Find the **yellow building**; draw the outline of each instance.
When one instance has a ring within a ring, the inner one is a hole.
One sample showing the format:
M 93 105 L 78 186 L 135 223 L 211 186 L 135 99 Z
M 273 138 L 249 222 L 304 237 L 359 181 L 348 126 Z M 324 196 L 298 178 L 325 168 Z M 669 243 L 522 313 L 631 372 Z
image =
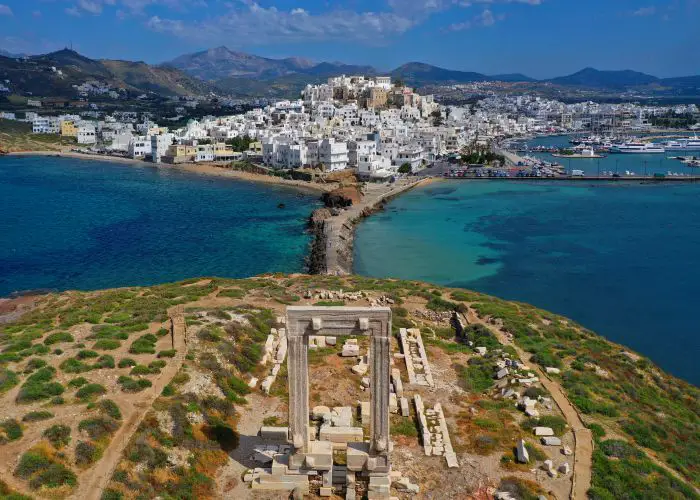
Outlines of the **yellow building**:
M 174 144 L 169 146 L 165 155 L 160 160 L 165 163 L 176 164 L 180 163 L 193 162 L 197 153 L 197 147 L 195 146 L 178 144 Z
M 61 135 L 67 137 L 78 137 L 78 128 L 74 121 L 65 120 L 61 122 Z

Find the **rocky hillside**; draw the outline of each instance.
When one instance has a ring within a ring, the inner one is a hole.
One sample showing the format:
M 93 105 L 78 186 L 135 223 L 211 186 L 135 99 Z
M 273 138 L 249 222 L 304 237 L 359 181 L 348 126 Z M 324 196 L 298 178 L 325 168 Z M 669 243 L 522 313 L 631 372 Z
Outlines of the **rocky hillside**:
M 263 379 L 270 369 L 261 363 L 269 332 L 281 327 L 286 305 L 389 305 L 393 312 L 393 332 L 412 327 L 421 333 L 435 382 L 435 388 L 406 387 L 407 394 L 420 394 L 427 405 L 441 403 L 460 467 L 448 470 L 441 456 L 424 456 L 413 408 L 409 418 L 391 414 L 393 468 L 435 498 L 492 497 L 497 491 L 511 498 L 565 498 L 581 488 L 593 499 L 644 498 L 699 498 L 700 394 L 697 388 L 666 374 L 646 358 L 610 342 L 570 320 L 521 303 L 509 302 L 469 291 L 443 288 L 417 282 L 351 277 L 269 275 L 245 280 L 208 278 L 152 287 L 52 294 L 0 302 L 0 496 L 58 498 L 72 496 L 109 499 L 134 498 L 257 498 L 243 479 L 256 464 L 254 454 L 261 425 L 286 425 L 286 367 L 282 367 L 267 395 L 251 379 Z M 369 398 L 361 376 L 351 370 L 356 360 L 340 357 L 341 342 L 309 351 L 311 405 L 350 406 Z M 536 427 L 549 427 L 559 445 L 546 444 L 532 431 Z M 523 439 L 529 454 L 528 464 L 519 463 L 516 447 Z M 391 493 L 403 499 L 410 496 L 397 480 Z M 394 355 L 394 365 L 407 381 L 402 357 Z M 457 333 L 451 320 L 456 313 L 463 326 Z M 394 353 L 399 354 L 398 342 L 391 340 Z M 358 339 L 364 351 L 367 339 Z
M 81 55 L 71 50 L 65 49 L 53 53 L 23 58 L 13 58 L 0 56 L 0 80 L 9 80 L 9 86 L 13 94 L 49 97 L 76 98 L 77 94 L 73 86 L 82 84 L 88 81 L 95 81 L 115 89 L 122 88 L 129 92 L 137 94 L 151 92 L 166 96 L 181 95 L 198 95 L 207 94 L 213 88 L 203 82 L 173 68 L 152 66 L 142 62 L 136 62 L 109 60 L 94 60 Z

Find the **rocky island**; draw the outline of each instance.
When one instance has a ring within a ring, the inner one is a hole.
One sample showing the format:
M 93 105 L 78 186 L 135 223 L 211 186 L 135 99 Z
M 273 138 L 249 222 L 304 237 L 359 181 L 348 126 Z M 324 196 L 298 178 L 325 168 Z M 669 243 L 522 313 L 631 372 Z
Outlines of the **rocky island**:
M 285 498 L 289 496 L 351 498 L 698 498 L 698 388 L 666 374 L 648 360 L 562 317 L 529 306 L 463 290 L 442 288 L 419 282 L 344 276 L 267 275 L 243 280 L 201 278 L 160 286 L 51 294 L 4 301 L 0 330 L 0 497 L 5 498 Z M 300 424 L 309 428 L 307 437 L 298 434 Z

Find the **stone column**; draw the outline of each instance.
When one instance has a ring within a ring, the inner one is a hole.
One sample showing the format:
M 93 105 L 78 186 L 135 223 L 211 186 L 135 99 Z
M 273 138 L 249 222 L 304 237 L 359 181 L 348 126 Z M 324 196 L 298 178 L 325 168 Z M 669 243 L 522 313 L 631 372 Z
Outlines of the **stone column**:
M 308 406 L 309 392 L 307 365 L 308 345 L 308 338 L 303 330 L 299 331 L 299 324 L 288 324 L 288 354 L 287 358 L 288 368 L 289 410 L 289 439 L 295 451 L 304 453 L 308 452 L 308 430 L 309 410 Z
M 390 387 L 390 346 L 388 337 L 375 335 L 371 339 L 372 346 L 371 353 L 372 362 L 371 371 L 371 424 L 370 428 L 371 444 L 371 450 L 377 453 L 384 453 L 389 451 L 389 409 Z

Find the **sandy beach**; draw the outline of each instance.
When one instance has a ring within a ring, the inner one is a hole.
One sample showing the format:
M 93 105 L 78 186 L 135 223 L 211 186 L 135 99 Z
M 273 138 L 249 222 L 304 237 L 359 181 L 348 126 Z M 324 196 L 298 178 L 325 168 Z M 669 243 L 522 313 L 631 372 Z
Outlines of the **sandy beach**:
M 330 191 L 338 186 L 334 184 L 324 184 L 310 183 L 305 181 L 284 179 L 279 177 L 244 172 L 209 163 L 187 163 L 174 165 L 163 163 L 157 164 L 141 160 L 107 155 L 88 154 L 69 151 L 23 151 L 7 153 L 7 156 L 46 156 L 72 158 L 93 161 L 104 161 L 146 167 L 177 170 L 195 174 L 222 177 L 245 181 L 284 186 L 320 193 Z

